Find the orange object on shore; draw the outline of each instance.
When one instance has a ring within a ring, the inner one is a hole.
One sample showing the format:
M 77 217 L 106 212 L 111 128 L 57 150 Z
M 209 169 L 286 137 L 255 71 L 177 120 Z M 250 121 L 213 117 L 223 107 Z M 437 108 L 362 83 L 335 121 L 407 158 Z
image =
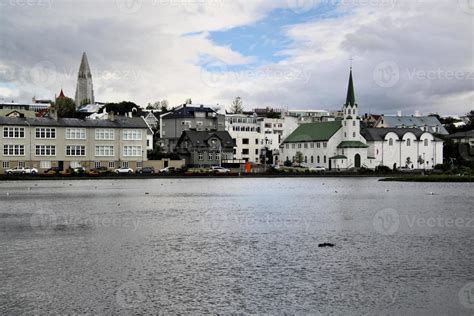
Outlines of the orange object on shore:
M 250 173 L 251 171 L 251 164 L 252 163 L 249 162 L 245 163 L 244 168 L 245 173 Z

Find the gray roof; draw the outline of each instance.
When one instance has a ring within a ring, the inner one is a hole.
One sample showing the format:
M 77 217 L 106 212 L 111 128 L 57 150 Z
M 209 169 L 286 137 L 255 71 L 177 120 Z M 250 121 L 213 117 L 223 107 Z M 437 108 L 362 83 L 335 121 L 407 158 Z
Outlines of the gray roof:
M 458 132 L 450 135 L 447 137 L 453 139 L 466 138 L 474 138 L 474 130 L 468 130 L 470 131 L 460 132 Z
M 188 130 L 183 132 L 178 143 L 182 141 L 185 136 L 188 136 L 190 141 L 192 142 L 193 146 L 198 146 L 206 145 L 208 140 L 212 137 L 215 136 L 219 138 L 224 146 L 227 147 L 233 148 L 235 145 L 234 141 L 231 136 L 227 131 L 202 131 Z
M 401 139 L 405 134 L 409 132 L 414 134 L 417 139 L 421 139 L 420 138 L 423 133 L 428 133 L 416 128 L 366 128 L 361 130 L 361 135 L 368 141 L 383 141 L 388 133 L 391 132 L 395 133 Z
M 19 126 L 25 126 L 29 125 L 34 126 L 61 127 L 67 127 L 112 128 L 139 128 L 148 129 L 148 126 L 142 117 L 134 117 L 130 118 L 124 117 L 116 117 L 115 121 L 107 120 L 85 120 L 73 118 L 58 118 L 57 120 L 50 118 L 27 118 L 5 117 L 0 117 L 0 125 Z
M 407 127 L 411 127 L 415 126 L 419 128 L 425 126 L 430 127 L 439 126 L 439 134 L 449 134 L 445 128 L 438 119 L 437 117 L 433 116 L 383 116 L 379 119 L 384 119 L 384 125 L 387 127 L 400 127 L 402 126 Z
M 216 111 L 208 107 L 201 106 L 197 107 L 187 105 L 185 106 L 180 107 L 182 108 L 175 109 L 163 115 L 163 119 L 193 117 L 195 112 L 216 113 L 216 116 L 217 115 Z

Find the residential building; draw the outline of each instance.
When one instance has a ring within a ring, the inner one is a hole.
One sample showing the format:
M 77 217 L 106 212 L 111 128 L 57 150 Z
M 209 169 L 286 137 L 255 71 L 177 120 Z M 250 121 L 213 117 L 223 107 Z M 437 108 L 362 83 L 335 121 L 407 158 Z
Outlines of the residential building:
M 108 120 L 84 120 L 72 118 L 57 118 L 53 113 L 51 118 L 0 117 L 1 141 L 0 161 L 2 165 L 0 170 L 16 167 L 31 166 L 41 171 L 54 167 L 65 168 L 82 166 L 88 169 L 103 166 L 110 168 L 126 167 L 135 168 L 140 167 L 147 158 L 147 136 L 149 129 L 145 121 L 141 118 L 112 117 Z
M 448 135 L 449 134 L 445 127 L 440 122 L 437 117 L 433 116 L 421 116 L 417 113 L 411 116 L 402 116 L 400 112 L 395 116 L 388 116 L 384 115 L 380 116 L 376 122 L 375 121 L 374 127 L 379 128 L 417 128 L 422 130 L 428 132 L 436 134 Z
M 187 130 L 182 132 L 177 144 L 176 149 L 179 156 L 186 161 L 186 165 L 190 167 L 196 167 L 205 168 L 213 166 L 220 166 L 223 164 L 233 163 L 233 150 L 235 145 L 233 140 L 227 131 L 205 131 Z
M 41 111 L 46 110 L 50 107 L 51 103 L 19 103 L 15 102 L 11 101 L 13 102 L 0 102 L 0 110 L 13 110 L 21 112 L 24 111 L 32 111 L 37 112 Z
M 160 142 L 163 152 L 173 152 L 179 139 L 184 131 L 194 130 L 199 131 L 225 131 L 225 116 L 216 112 L 216 111 L 203 105 L 196 107 L 184 104 L 160 116 L 160 121 L 159 125 L 160 131 Z
M 430 169 L 443 162 L 443 141 L 437 138 L 430 132 L 414 128 L 370 128 L 361 130 L 360 124 L 361 120 L 358 113 L 358 106 L 355 100 L 354 86 L 351 69 L 346 102 L 343 106 L 343 119 L 338 121 L 306 124 L 302 124 L 285 140 L 280 148 L 280 162 L 287 160 L 295 162 L 299 158 L 303 158 L 298 162 L 307 166 L 322 166 L 329 169 L 336 169 L 340 170 L 365 167 L 372 169 L 380 165 L 392 167 L 408 166 L 412 168 L 423 168 Z
M 448 138 L 450 139 L 454 142 L 457 143 L 466 143 L 470 145 L 472 147 L 474 147 L 474 130 L 470 130 L 468 131 L 463 132 L 459 132 L 449 135 Z

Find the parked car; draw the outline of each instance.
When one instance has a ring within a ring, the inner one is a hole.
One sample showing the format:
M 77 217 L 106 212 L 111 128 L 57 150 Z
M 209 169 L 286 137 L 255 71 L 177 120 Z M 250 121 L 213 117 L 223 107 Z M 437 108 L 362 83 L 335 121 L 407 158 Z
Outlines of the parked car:
M 319 172 L 323 172 L 326 171 L 326 168 L 321 166 L 317 166 L 315 167 L 311 167 L 310 166 L 309 171 Z
M 218 166 L 213 166 L 210 168 L 210 172 L 221 173 L 230 173 L 230 170 L 226 168 Z
M 122 168 L 115 169 L 115 173 L 120 174 L 131 174 L 134 172 L 133 169 L 129 168 L 120 167 Z
M 406 166 L 403 166 L 396 169 L 400 172 L 403 172 L 408 173 L 413 171 L 412 169 Z
M 166 167 L 162 169 L 160 169 L 160 173 L 172 173 L 176 171 L 176 168 L 174 167 L 169 167 L 171 166 L 167 167 Z
M 63 170 L 59 167 L 52 167 L 54 168 L 50 168 L 44 171 L 44 174 L 47 175 L 51 176 L 54 175 L 58 174 Z
M 78 167 L 77 167 L 73 169 L 74 173 L 85 173 L 85 168 L 81 166 L 80 166 Z
M 144 167 L 140 169 L 136 172 L 139 174 L 154 174 L 155 172 L 154 167 Z
M 34 168 L 29 169 L 31 168 L 18 167 L 14 167 L 16 168 L 8 169 L 4 172 L 9 175 L 16 174 L 29 174 L 34 175 L 38 173 L 38 170 Z

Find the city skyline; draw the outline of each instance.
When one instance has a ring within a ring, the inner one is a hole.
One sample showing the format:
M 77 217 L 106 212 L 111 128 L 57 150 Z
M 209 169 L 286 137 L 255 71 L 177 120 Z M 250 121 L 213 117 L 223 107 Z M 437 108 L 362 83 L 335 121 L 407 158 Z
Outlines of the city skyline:
M 424 0 L 413 3 L 405 1 L 375 1 L 368 5 L 339 1 L 332 2 L 316 1 L 255 1 L 251 3 L 231 2 L 220 0 L 195 3 L 171 1 L 168 6 L 156 1 L 128 1 L 124 0 L 96 4 L 37 1 L 36 5 L 6 5 L 2 7 L 2 53 L 0 57 L 0 98 L 22 102 L 33 98 L 50 98 L 62 88 L 68 96 L 74 96 L 80 53 L 87 52 L 93 78 L 96 100 L 106 102 L 132 101 L 144 106 L 150 102 L 167 99 L 173 107 L 190 97 L 195 103 L 229 105 L 235 96 L 241 96 L 246 109 L 266 107 L 338 110 L 346 97 L 339 84 L 345 77 L 351 62 L 358 82 L 359 102 L 368 112 L 391 114 L 401 111 L 409 115 L 418 110 L 425 114 L 436 112 L 446 115 L 462 115 L 469 111 L 473 104 L 472 39 L 472 11 L 460 2 L 453 4 L 445 2 L 428 5 Z M 25 28 L 10 28 L 12 18 Z M 34 26 L 40 23 L 44 26 L 40 35 Z M 439 13 L 448 11 L 451 15 L 440 19 Z M 84 10 L 90 13 L 84 18 L 77 14 Z M 186 23 L 179 22 L 180 13 Z M 430 41 L 435 36 L 438 42 Z

